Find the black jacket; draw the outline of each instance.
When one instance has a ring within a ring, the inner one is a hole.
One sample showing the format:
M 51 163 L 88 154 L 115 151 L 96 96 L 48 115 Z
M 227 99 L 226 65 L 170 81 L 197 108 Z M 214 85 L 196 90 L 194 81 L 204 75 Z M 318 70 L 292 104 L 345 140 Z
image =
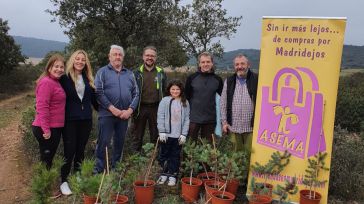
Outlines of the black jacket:
M 216 98 L 215 100 L 216 94 L 222 95 L 221 94 L 223 86 L 223 82 L 221 78 L 214 73 L 213 72 L 209 73 L 203 73 L 199 71 L 187 77 L 185 88 L 186 97 L 189 101 L 191 110 L 190 115 L 190 121 L 194 123 L 206 124 L 211 123 L 216 123 Z
M 75 85 L 70 76 L 64 75 L 61 77 L 60 82 L 66 94 L 65 120 L 83 120 L 92 119 L 92 111 L 91 104 L 98 111 L 98 104 L 96 100 L 95 90 L 89 85 L 89 81 L 84 73 L 82 75 L 85 85 L 85 90 L 84 95 L 82 100 L 78 97 L 77 92 L 75 88 Z
M 249 69 L 247 75 L 246 82 L 249 95 L 254 105 L 254 109 L 253 116 L 251 120 L 251 125 L 253 128 L 256 99 L 257 91 L 258 78 L 258 74 L 257 74 L 253 72 Z M 227 94 L 227 102 L 226 106 L 227 116 L 227 120 L 228 124 L 232 124 L 232 103 L 235 90 L 236 80 L 236 74 L 233 75 L 227 78 L 227 90 L 226 88 Z

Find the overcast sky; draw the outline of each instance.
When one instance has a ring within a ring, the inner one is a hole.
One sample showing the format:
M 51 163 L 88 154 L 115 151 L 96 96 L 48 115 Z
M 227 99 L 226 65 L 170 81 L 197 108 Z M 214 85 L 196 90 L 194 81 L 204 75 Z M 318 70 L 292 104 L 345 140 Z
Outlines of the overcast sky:
M 259 49 L 260 43 L 262 16 L 308 16 L 331 17 L 347 17 L 347 23 L 345 37 L 345 44 L 356 45 L 364 45 L 364 0 L 266 0 L 224 0 L 223 7 L 227 9 L 230 16 L 243 16 L 241 24 L 233 38 L 229 40 L 222 40 L 223 45 L 227 51 L 243 48 L 252 48 Z M 0 17 L 4 20 L 8 20 L 11 35 L 15 35 L 68 42 L 68 37 L 63 34 L 63 30 L 57 22 L 51 23 L 52 16 L 44 11 L 47 9 L 54 9 L 49 0 L 0 0 Z

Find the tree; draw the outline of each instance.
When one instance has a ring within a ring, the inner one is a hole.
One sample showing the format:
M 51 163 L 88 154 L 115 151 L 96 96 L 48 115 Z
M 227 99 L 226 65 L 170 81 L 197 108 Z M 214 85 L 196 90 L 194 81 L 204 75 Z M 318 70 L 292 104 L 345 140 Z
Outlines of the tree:
M 0 75 L 2 75 L 8 72 L 17 66 L 20 62 L 24 62 L 25 61 L 25 57 L 21 54 L 20 47 L 16 45 L 14 40 L 12 36 L 8 35 L 9 28 L 8 26 L 8 22 L 2 20 L 4 19 L 0 18 L 0 48 L 1 46 L 0 53 Z
M 171 0 L 152 0 L 148 1 L 140 0 L 98 0 L 88 1 L 68 0 L 49 0 L 58 8 L 54 11 L 48 10 L 49 13 L 58 18 L 61 25 L 67 29 L 66 34 L 71 38 L 70 49 L 82 48 L 89 52 L 93 65 L 100 66 L 107 63 L 107 54 L 111 44 L 118 44 L 122 46 L 126 49 L 126 56 L 125 63 L 128 65 L 135 65 L 141 58 L 141 53 L 143 48 L 148 45 L 155 45 L 159 51 L 159 62 L 165 65 L 170 64 L 175 66 L 179 66 L 185 64 L 187 60 L 186 55 L 176 36 L 177 31 L 167 22 L 171 15 L 172 9 L 177 3 Z
M 242 16 L 236 17 L 226 17 L 227 12 L 226 9 L 222 9 L 221 2 L 224 0 L 193 0 L 193 3 L 185 6 L 175 7 L 175 9 L 173 21 L 177 28 L 180 40 L 182 41 L 184 47 L 190 56 L 197 57 L 201 52 L 208 51 L 214 55 L 220 57 L 222 56 L 224 49 L 220 42 L 219 38 L 225 38 L 230 39 L 233 33 L 236 33 L 236 29 L 240 24 L 239 22 L 242 18 Z

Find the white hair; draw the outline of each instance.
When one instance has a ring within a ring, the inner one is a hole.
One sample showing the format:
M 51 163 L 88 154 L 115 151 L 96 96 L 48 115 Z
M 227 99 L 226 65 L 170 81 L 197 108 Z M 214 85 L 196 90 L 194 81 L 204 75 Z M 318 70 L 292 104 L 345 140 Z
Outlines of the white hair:
M 110 53 L 112 49 L 116 49 L 120 50 L 120 51 L 123 56 L 125 56 L 124 50 L 123 47 L 122 47 L 118 45 L 111 45 L 110 48 L 110 52 L 108 53 Z

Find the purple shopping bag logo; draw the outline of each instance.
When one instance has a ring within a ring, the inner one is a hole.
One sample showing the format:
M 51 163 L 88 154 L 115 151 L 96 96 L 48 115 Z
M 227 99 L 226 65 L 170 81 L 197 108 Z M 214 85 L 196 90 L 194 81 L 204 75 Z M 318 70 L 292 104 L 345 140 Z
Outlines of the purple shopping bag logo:
M 271 89 L 267 86 L 262 86 L 262 99 L 260 119 L 257 141 L 260 144 L 282 151 L 288 150 L 294 156 L 301 158 L 309 157 L 314 155 L 319 151 L 321 152 L 326 150 L 325 140 L 322 126 L 323 118 L 323 95 L 319 91 L 319 86 L 318 81 L 314 73 L 309 68 L 283 68 L 276 73 Z M 302 78 L 303 75 L 307 75 L 311 81 L 312 87 L 304 91 L 304 86 Z M 298 81 L 298 87 L 291 87 L 292 76 Z M 279 87 L 279 81 L 285 79 L 283 87 Z

